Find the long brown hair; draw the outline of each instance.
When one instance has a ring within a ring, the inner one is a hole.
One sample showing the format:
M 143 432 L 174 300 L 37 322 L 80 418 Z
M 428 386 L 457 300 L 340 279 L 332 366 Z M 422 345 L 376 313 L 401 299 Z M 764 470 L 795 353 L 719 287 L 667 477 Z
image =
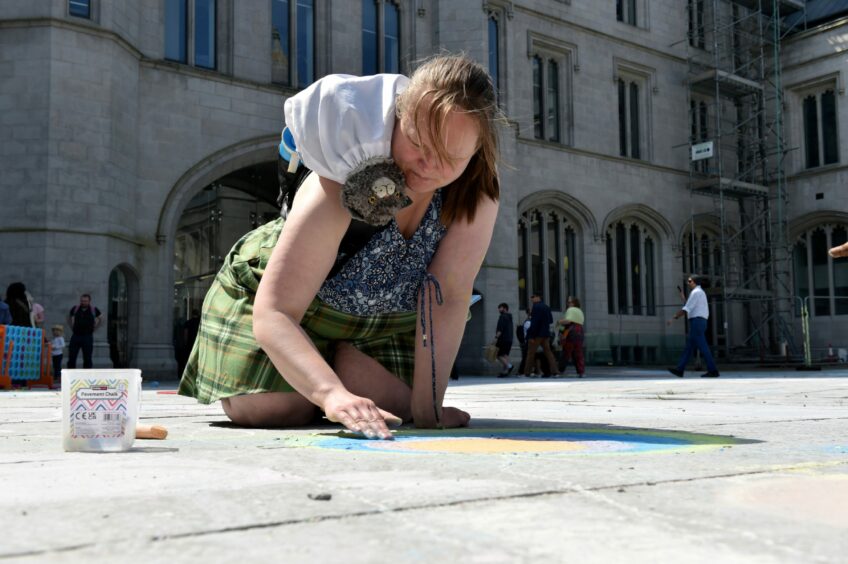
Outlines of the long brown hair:
M 497 167 L 498 153 L 498 136 L 495 122 L 502 117 L 496 102 L 495 92 L 491 78 L 482 66 L 464 55 L 438 55 L 424 62 L 412 75 L 408 87 L 397 97 L 397 116 L 411 115 L 417 127 L 421 120 L 426 120 L 434 150 L 439 159 L 443 161 L 450 159 L 444 144 L 443 126 L 449 113 L 455 111 L 466 113 L 477 122 L 479 134 L 479 145 L 463 173 L 443 191 L 442 221 L 448 226 L 455 220 L 473 221 L 478 203 L 485 196 L 496 202 L 499 198 L 499 181 Z

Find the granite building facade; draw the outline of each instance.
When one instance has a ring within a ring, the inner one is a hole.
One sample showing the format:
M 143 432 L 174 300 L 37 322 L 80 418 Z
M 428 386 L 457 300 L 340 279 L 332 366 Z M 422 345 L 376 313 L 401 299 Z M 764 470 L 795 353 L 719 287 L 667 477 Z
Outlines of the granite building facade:
M 572 294 L 584 304 L 589 362 L 658 363 L 676 355 L 683 343 L 682 325 L 667 327 L 687 270 L 684 260 L 687 236 L 715 231 L 715 206 L 690 190 L 690 144 L 695 131 L 686 84 L 693 9 L 683 0 L 514 0 L 45 0 L 0 0 L 0 286 L 21 279 L 47 311 L 48 323 L 60 323 L 84 291 L 108 317 L 106 328 L 95 333 L 95 365 L 133 365 L 151 376 L 175 375 L 181 347 L 179 324 L 195 308 L 227 249 L 241 233 L 275 216 L 275 160 L 284 100 L 318 77 L 331 73 L 411 72 L 417 60 L 439 51 L 464 51 L 491 69 L 509 125 L 502 129 L 502 200 L 494 238 L 475 287 L 486 297 L 474 307 L 458 362 L 461 371 L 485 372 L 480 348 L 493 337 L 499 301 L 509 303 L 518 323 L 530 292 L 539 291 L 557 312 Z M 847 237 L 848 213 L 844 187 L 848 119 L 844 114 L 844 49 L 848 41 L 848 17 L 833 11 L 784 37 L 781 48 L 788 238 L 793 266 L 793 294 L 810 299 L 813 349 L 848 345 L 848 266 L 822 253 Z M 734 310 L 722 323 L 744 323 Z M 789 320 L 800 343 L 800 320 Z

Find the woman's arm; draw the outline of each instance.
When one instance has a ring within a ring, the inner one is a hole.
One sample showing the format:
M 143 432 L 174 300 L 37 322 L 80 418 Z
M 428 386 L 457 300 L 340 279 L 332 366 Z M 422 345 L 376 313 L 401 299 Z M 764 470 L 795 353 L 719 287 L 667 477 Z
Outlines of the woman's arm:
M 444 302 L 440 307 L 433 302 L 432 319 L 428 319 L 428 341 L 435 340 L 437 385 L 436 401 L 440 411 L 451 368 L 455 359 L 464 331 L 473 284 L 489 246 L 498 209 L 498 203 L 485 198 L 477 208 L 474 222 L 454 221 L 443 238 L 428 270 L 440 284 Z M 437 426 L 433 403 L 430 342 L 426 349 L 423 345 L 420 318 L 416 332 L 415 367 L 411 410 L 416 426 L 430 428 Z M 467 415 L 457 410 L 445 411 L 439 423 L 447 427 L 467 424 Z M 429 303 L 425 305 L 428 318 L 430 314 Z M 419 311 L 422 298 L 419 294 Z
M 346 390 L 336 374 L 319 353 L 300 325 L 304 313 L 316 295 L 335 260 L 340 242 L 350 222 L 350 215 L 341 205 L 339 184 L 312 174 L 300 189 L 260 282 L 255 301 L 253 330 L 257 341 L 289 384 L 311 402 L 323 409 L 328 419 L 339 422 L 354 431 L 361 431 L 368 437 L 391 438 L 384 419 L 400 424 L 400 419 L 378 409 L 372 400 L 351 394 Z

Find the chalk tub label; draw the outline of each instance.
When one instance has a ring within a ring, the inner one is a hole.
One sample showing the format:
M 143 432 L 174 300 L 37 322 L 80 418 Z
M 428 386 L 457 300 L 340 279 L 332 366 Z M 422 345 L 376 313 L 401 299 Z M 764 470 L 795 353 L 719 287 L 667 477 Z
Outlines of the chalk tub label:
M 81 389 L 76 392 L 76 397 L 81 400 L 116 400 L 121 398 L 122 392 L 116 389 L 111 389 L 105 386 L 98 386 L 96 387 Z
M 73 381 L 71 392 L 70 411 L 70 433 L 72 438 L 90 439 L 111 438 L 120 438 L 124 436 L 126 429 L 128 394 L 129 381 L 125 379 L 78 379 Z

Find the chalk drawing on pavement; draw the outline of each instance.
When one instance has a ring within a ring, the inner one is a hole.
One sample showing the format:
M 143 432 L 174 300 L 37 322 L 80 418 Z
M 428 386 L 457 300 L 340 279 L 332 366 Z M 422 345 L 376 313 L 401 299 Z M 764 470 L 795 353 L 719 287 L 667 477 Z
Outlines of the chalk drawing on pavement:
M 555 455 L 602 455 L 670 452 L 686 452 L 722 448 L 753 442 L 733 437 L 663 430 L 611 428 L 599 427 L 452 429 L 440 431 L 402 429 L 395 432 L 393 441 L 368 440 L 347 432 L 321 434 L 296 438 L 297 446 L 311 446 L 321 448 L 373 452 L 409 454 L 440 453 L 445 454 L 514 454 Z

